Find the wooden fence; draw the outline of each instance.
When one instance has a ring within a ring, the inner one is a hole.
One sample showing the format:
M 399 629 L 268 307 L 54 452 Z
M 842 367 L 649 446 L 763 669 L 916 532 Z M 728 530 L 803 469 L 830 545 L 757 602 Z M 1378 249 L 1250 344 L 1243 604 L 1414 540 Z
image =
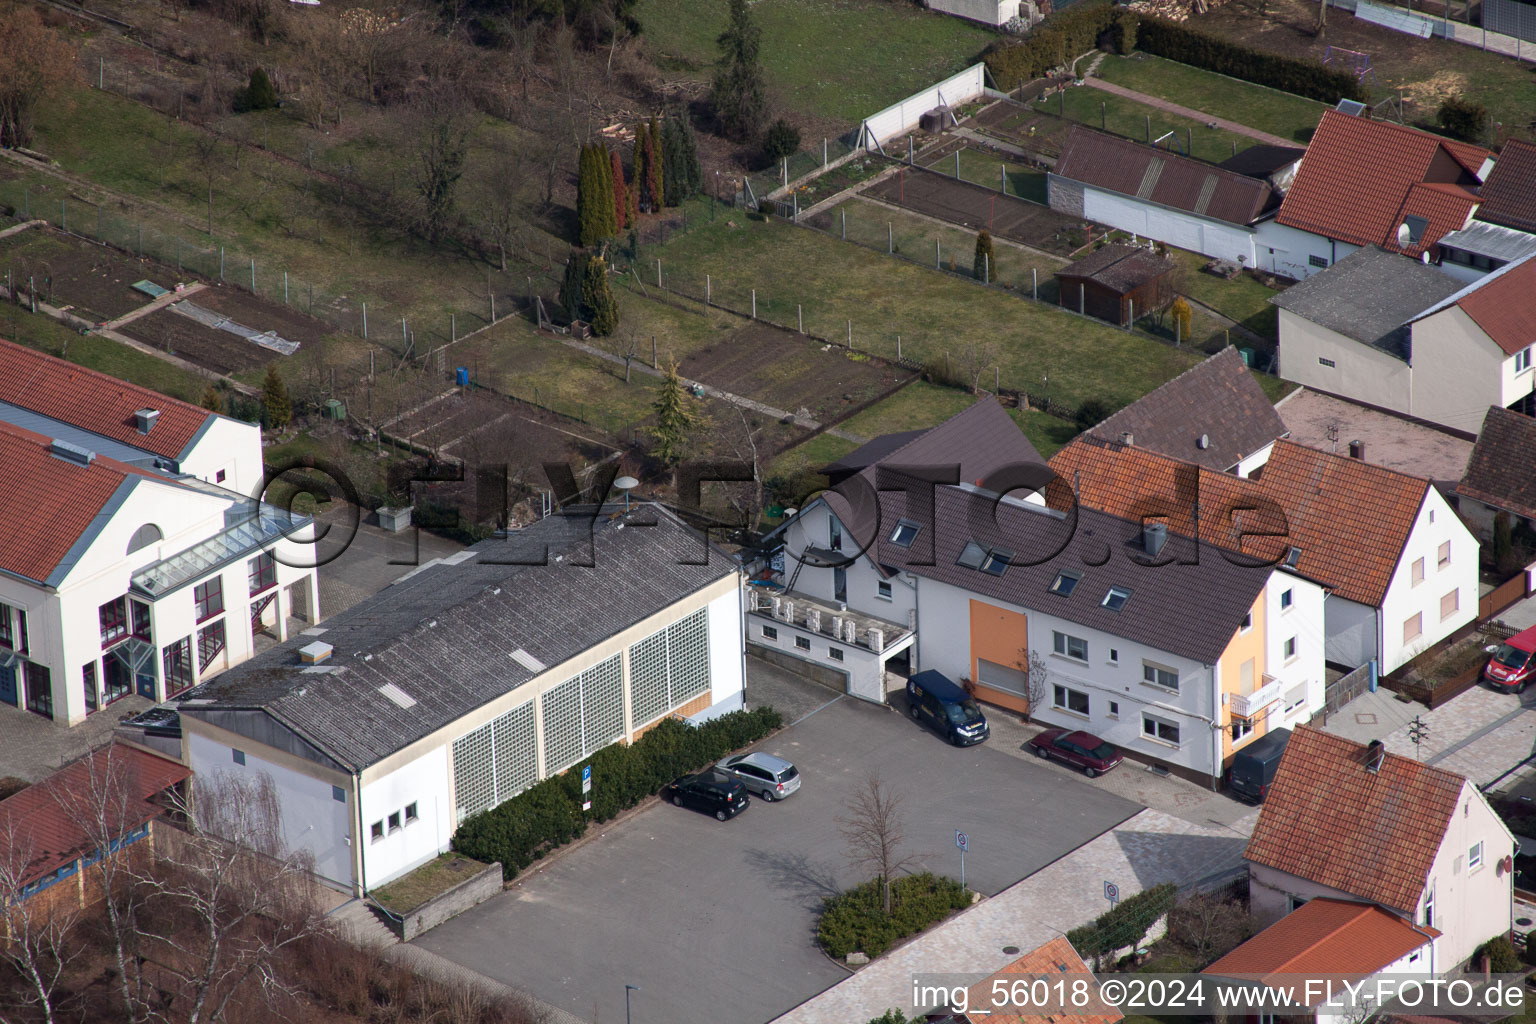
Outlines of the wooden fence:
M 1507 608 L 1528 595 L 1526 571 L 1522 569 L 1519 573 L 1507 580 L 1479 599 L 1478 616 L 1479 620 L 1485 620 Z

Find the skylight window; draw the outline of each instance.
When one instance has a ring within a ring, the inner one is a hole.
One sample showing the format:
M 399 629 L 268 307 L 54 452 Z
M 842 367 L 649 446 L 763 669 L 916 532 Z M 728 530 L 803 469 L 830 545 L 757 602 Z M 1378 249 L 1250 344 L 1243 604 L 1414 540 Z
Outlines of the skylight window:
M 981 571 L 997 576 L 1002 576 L 1011 562 L 1014 553 L 1001 549 L 991 549 L 980 566 Z
M 973 540 L 967 543 L 957 560 L 958 565 L 972 569 L 978 569 L 986 559 L 988 555 L 988 550 Z
M 904 548 L 910 548 L 921 528 L 920 524 L 907 519 L 900 519 L 890 538 L 891 543 Z
M 1057 575 L 1050 588 L 1050 592 L 1065 597 L 1069 598 L 1082 578 L 1082 574 L 1069 570 L 1062 570 Z
M 1117 612 L 1123 608 L 1132 595 L 1132 591 L 1128 587 L 1114 586 L 1109 589 L 1101 603 L 1101 606 Z

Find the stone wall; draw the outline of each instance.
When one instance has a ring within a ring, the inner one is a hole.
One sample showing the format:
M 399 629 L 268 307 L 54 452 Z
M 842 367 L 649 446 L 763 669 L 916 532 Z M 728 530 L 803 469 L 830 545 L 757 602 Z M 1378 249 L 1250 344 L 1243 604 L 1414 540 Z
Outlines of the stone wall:
M 481 872 L 408 912 L 400 919 L 388 918 L 388 922 L 405 943 L 499 893 L 503 887 L 502 868 L 500 862 L 490 864 Z

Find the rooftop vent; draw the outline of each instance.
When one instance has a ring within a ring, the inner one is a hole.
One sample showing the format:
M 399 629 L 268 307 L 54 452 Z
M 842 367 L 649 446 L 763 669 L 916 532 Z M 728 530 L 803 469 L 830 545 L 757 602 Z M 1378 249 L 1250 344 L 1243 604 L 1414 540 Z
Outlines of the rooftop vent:
M 1365 765 L 1366 771 L 1373 774 L 1378 773 L 1384 761 L 1385 753 L 1384 744 L 1379 740 L 1371 740 L 1367 747 Z
M 1134 433 L 1130 431 L 1125 431 L 1121 433 L 1120 438 L 1121 443 L 1126 446 L 1134 446 L 1135 442 Z
M 159 410 L 150 408 L 141 408 L 135 411 L 135 424 L 139 433 L 146 435 L 150 433 L 160 414 Z
M 402 709 L 408 709 L 416 705 L 417 701 L 412 697 L 393 683 L 386 683 L 378 687 L 378 691 Z
M 1364 453 L 1365 447 L 1363 441 L 1357 439 L 1350 442 L 1348 446 L 1349 457 L 1358 460 L 1364 460 Z
M 50 446 L 50 453 L 54 456 L 82 466 L 88 466 L 92 464 L 96 456 L 94 452 L 82 446 L 59 439 L 52 439 Z
M 1160 522 L 1146 522 L 1143 528 L 1143 548 L 1149 556 L 1158 556 L 1166 543 L 1167 535 L 1167 524 Z
M 1209 438 L 1208 434 L 1202 434 L 1197 440 L 1197 447 L 1201 450 L 1206 450 L 1209 446 Z
M 321 663 L 330 658 L 333 652 L 333 645 L 320 641 L 315 641 L 299 649 L 299 655 L 302 663 L 312 665 Z
M 510 653 L 510 657 L 522 666 L 531 672 L 538 673 L 544 671 L 546 666 L 523 648 L 519 648 Z

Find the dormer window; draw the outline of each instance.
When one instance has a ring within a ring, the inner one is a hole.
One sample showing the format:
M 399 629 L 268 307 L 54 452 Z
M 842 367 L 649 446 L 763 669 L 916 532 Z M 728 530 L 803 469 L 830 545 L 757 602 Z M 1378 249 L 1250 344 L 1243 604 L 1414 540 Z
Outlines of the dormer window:
M 1101 603 L 1102 607 L 1117 612 L 1123 608 L 1133 593 L 1129 588 L 1114 586 L 1109 589 Z
M 1051 584 L 1050 593 L 1069 598 L 1082 578 L 1082 574 L 1069 570 L 1061 570 Z
M 921 529 L 921 524 L 908 519 L 900 519 L 890 537 L 890 542 L 902 548 L 910 548 Z

